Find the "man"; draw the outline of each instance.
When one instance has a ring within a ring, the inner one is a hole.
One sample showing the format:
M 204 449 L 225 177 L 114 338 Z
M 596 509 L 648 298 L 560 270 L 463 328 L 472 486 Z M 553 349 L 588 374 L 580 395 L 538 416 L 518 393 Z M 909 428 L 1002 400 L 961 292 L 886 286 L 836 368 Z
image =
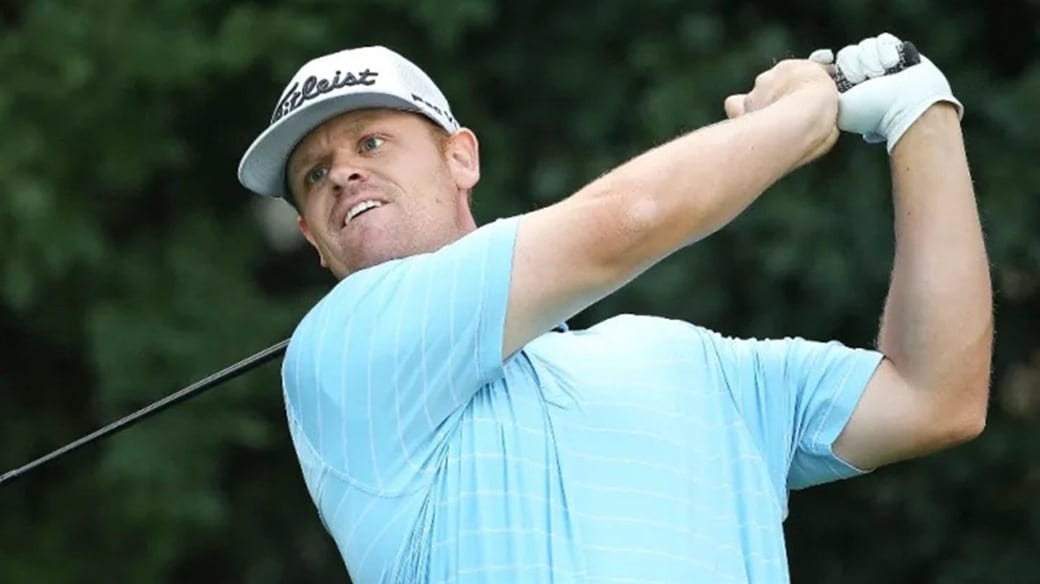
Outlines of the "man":
M 724 100 L 728 120 L 697 130 L 636 157 L 550 207 L 476 228 L 468 203 L 480 175 L 478 141 L 470 130 L 461 128 L 434 82 L 415 65 L 386 48 L 368 47 L 326 55 L 302 66 L 279 100 L 271 126 L 249 147 L 238 172 L 243 185 L 261 194 L 286 197 L 299 212 L 299 225 L 324 265 L 342 280 L 299 323 L 285 357 L 282 380 L 289 425 L 307 487 L 355 582 L 781 582 L 789 579 L 783 535 L 787 491 L 839 479 L 969 440 L 984 428 L 992 335 L 990 286 L 985 251 L 959 126 L 961 108 L 940 71 L 930 61 L 890 74 L 899 57 L 900 40 L 883 34 L 838 52 L 782 62 L 758 77 L 751 92 Z M 629 314 L 579 332 L 560 324 L 675 251 L 722 228 L 779 178 L 830 151 L 842 128 L 888 144 L 894 181 L 896 258 L 876 351 L 847 348 L 836 342 L 731 339 L 685 322 Z M 855 87 L 840 96 L 831 75 L 836 65 Z

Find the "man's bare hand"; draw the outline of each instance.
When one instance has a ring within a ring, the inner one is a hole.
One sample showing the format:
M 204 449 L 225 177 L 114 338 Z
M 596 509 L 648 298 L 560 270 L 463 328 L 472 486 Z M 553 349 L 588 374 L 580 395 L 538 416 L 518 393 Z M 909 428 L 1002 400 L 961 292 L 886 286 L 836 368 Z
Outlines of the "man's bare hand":
M 758 76 L 751 91 L 745 94 L 730 95 L 725 101 L 724 105 L 727 116 L 732 119 L 764 109 L 782 100 L 799 100 L 811 111 L 817 112 L 821 119 L 819 140 L 812 140 L 812 145 L 800 160 L 799 166 L 809 163 L 828 152 L 835 144 L 839 135 L 837 124 L 839 94 L 828 67 L 808 60 L 784 60 Z

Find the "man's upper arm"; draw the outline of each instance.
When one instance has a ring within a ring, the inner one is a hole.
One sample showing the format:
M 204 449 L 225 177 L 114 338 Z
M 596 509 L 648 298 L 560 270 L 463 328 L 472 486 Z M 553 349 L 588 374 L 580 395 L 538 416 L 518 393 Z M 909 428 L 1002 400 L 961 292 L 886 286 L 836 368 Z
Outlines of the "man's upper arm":
M 623 197 L 601 196 L 585 191 L 551 206 L 522 216 L 518 225 L 502 354 L 507 357 L 535 338 L 616 290 L 661 257 L 646 252 L 645 235 L 652 211 L 626 205 Z
M 913 388 L 898 371 L 893 362 L 886 358 L 880 364 L 868 383 L 858 404 L 844 429 L 834 444 L 834 452 L 850 463 L 862 468 L 872 468 L 926 454 L 934 450 L 936 443 L 929 402 L 926 394 Z
M 508 356 L 533 338 L 619 288 L 665 256 L 724 227 L 778 179 L 803 163 L 808 153 L 818 149 L 824 136 L 833 131 L 833 119 L 823 114 L 823 92 L 795 93 L 755 112 L 696 130 L 652 149 L 623 164 L 561 202 L 524 216 L 519 225 L 503 351 Z

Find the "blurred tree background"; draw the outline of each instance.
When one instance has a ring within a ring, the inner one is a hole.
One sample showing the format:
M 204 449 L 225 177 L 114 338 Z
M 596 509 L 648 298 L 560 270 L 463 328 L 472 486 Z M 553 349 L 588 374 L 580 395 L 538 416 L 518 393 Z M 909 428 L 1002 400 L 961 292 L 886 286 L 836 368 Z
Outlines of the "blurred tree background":
M 459 119 L 482 138 L 483 179 L 475 195 L 475 213 L 482 222 L 548 205 L 628 157 L 680 133 L 721 119 L 724 96 L 748 89 L 756 75 L 777 60 L 843 44 L 886 30 L 913 41 L 946 72 L 967 110 L 964 126 L 996 284 L 997 344 L 989 424 L 980 439 L 946 453 L 885 468 L 866 477 L 793 494 L 787 530 L 794 582 L 1040 583 L 1040 169 L 1040 1 L 1022 0 L 985 4 L 963 0 L 728 2 L 713 0 L 402 0 L 327 2 L 316 0 L 0 0 L 0 244 L 0 331 L 0 470 L 8 470 L 290 335 L 295 322 L 334 282 L 291 229 L 289 207 L 249 195 L 235 180 L 238 158 L 265 123 L 287 79 L 308 58 L 349 46 L 385 43 L 416 61 L 440 83 Z M 270 365 L 0 489 L 0 581 L 4 583 L 345 582 L 347 575 L 306 494 L 284 423 L 277 364 Z M 683 318 L 736 336 L 836 338 L 850 345 L 872 345 L 891 263 L 893 227 L 885 151 L 847 135 L 829 157 L 788 177 L 727 229 L 668 260 L 571 322 L 578 328 L 622 311 Z

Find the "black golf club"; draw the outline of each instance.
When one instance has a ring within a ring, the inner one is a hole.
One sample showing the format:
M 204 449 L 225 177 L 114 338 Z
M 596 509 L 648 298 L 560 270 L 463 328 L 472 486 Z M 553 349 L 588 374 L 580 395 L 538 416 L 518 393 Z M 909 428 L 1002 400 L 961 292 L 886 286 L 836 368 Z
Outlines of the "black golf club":
M 221 384 L 284 354 L 290 340 L 286 339 L 236 363 L 172 394 L 111 423 L 27 464 L 0 475 L 0 485 L 9 482 L 46 463 L 94 441 L 113 434 L 168 407 L 200 394 L 206 390 Z

